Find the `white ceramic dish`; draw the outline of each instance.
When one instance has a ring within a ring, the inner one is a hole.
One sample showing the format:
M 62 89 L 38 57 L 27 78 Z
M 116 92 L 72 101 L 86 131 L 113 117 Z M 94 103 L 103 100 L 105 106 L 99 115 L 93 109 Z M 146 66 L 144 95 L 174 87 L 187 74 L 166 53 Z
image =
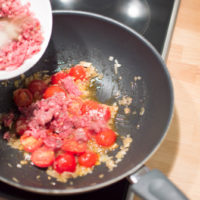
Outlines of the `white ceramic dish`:
M 44 40 L 41 46 L 41 50 L 36 54 L 35 54 L 30 58 L 26 60 L 25 61 L 20 67 L 12 71 L 0 71 L 0 80 L 7 80 L 18 76 L 22 74 L 31 68 L 37 63 L 44 53 L 47 47 L 51 36 L 52 30 L 52 10 L 50 0 L 21 0 L 23 4 L 24 3 L 30 2 L 31 6 L 30 5 L 30 10 L 34 13 L 36 17 L 40 22 L 44 39 Z

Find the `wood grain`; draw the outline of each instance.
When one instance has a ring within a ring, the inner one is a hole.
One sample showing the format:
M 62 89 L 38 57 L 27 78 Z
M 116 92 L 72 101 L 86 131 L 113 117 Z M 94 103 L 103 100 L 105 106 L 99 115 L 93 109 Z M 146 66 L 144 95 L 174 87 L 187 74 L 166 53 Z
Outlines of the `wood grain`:
M 167 136 L 161 146 L 152 158 L 148 161 L 147 165 L 151 168 L 156 168 L 160 170 L 165 174 L 192 200 L 200 200 L 200 0 L 181 0 L 180 8 L 178 14 L 167 61 L 167 65 L 173 81 L 175 97 L 175 105 L 174 116 L 169 130 Z

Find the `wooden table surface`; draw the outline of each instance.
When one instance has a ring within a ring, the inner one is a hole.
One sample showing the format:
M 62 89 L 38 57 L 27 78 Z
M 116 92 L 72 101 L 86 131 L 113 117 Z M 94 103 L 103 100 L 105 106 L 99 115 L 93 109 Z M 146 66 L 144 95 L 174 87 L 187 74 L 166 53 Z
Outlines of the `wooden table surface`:
M 163 172 L 181 189 L 182 189 L 189 199 L 196 200 L 200 200 L 200 0 L 181 0 L 180 8 L 178 14 L 176 23 L 167 60 L 167 65 L 171 75 L 174 87 L 175 99 L 175 103 L 174 116 L 169 130 L 167 136 L 155 155 L 151 158 L 147 164 L 151 168 L 157 168 Z

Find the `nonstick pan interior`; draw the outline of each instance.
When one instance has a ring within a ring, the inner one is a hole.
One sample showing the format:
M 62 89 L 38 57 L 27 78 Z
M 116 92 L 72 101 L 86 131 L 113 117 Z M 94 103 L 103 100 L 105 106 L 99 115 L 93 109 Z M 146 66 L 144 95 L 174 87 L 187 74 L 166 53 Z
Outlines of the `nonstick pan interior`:
M 99 72 L 104 74 L 103 80 L 99 82 L 97 96 L 100 102 L 112 103 L 117 100 L 113 97 L 119 89 L 121 92 L 121 97 L 127 95 L 133 98 L 133 103 L 131 106 L 131 114 L 125 115 L 121 108 L 116 121 L 116 130 L 122 135 L 130 134 L 134 140 L 127 154 L 117 167 L 111 172 L 103 165 L 96 167 L 93 173 L 86 176 L 72 180 L 66 183 L 59 183 L 53 179 L 49 180 L 44 170 L 39 169 L 31 165 L 25 165 L 20 168 L 15 167 L 23 158 L 22 153 L 7 146 L 6 141 L 1 138 L 0 143 L 0 180 L 16 187 L 27 190 L 40 193 L 57 194 L 68 194 L 84 192 L 100 188 L 115 182 L 131 174 L 143 164 L 157 148 L 162 140 L 168 127 L 171 118 L 173 107 L 173 93 L 170 78 L 164 63 L 158 54 L 151 45 L 135 32 L 122 24 L 98 15 L 83 12 L 73 11 L 69 12 L 55 12 L 53 18 L 53 29 L 51 41 L 45 54 L 32 70 L 26 73 L 27 76 L 37 71 L 48 70 L 52 73 L 59 67 L 79 63 L 81 60 L 92 62 Z M 8 111 L 13 107 L 12 96 L 13 84 L 15 80 L 11 80 L 7 87 L 1 86 L 0 90 L 1 94 L 0 101 L 0 112 Z M 114 61 L 109 61 L 109 56 L 113 56 L 122 65 L 118 70 L 118 74 L 114 74 Z M 104 178 L 99 178 L 99 174 L 104 174 Z M 144 109 L 144 115 L 140 111 Z M 35 177 L 40 176 L 39 180 Z M 56 185 L 51 183 L 56 182 Z

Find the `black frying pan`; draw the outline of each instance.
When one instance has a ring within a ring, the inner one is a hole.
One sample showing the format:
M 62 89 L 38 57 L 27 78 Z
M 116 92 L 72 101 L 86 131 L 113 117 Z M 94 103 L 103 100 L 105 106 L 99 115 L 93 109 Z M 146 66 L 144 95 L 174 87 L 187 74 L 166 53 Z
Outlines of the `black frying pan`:
M 131 182 L 138 182 L 131 187 L 137 193 L 143 192 L 142 197 L 146 199 L 186 199 L 181 192 L 178 192 L 176 188 L 172 188 L 172 186 L 161 173 L 155 170 L 147 173 L 143 176 L 139 175 L 147 169 L 143 165 L 157 149 L 164 138 L 172 116 L 173 108 L 173 92 L 171 80 L 166 67 L 160 56 L 151 45 L 138 34 L 131 29 L 113 20 L 97 15 L 84 12 L 70 11 L 65 12 L 54 12 L 52 37 L 46 53 L 37 65 L 26 74 L 29 75 L 35 72 L 47 69 L 52 73 L 58 67 L 68 64 L 75 64 L 83 60 L 91 62 L 98 70 L 104 74 L 104 79 L 100 82 L 101 86 L 98 90 L 97 96 L 100 101 L 112 103 L 114 100 L 113 95 L 119 88 L 123 95 L 127 95 L 133 97 L 133 103 L 130 108 L 138 114 L 125 116 L 122 110 L 120 110 L 117 118 L 123 118 L 123 121 L 116 119 L 116 128 L 120 135 L 130 134 L 133 138 L 133 142 L 127 154 L 122 162 L 110 173 L 104 165 L 96 167 L 93 173 L 84 177 L 78 178 L 73 180 L 73 185 L 66 183 L 56 183 L 55 187 L 48 179 L 46 173 L 42 170 L 30 165 L 23 166 L 22 169 L 15 167 L 23 157 L 22 153 L 7 146 L 6 142 L 1 137 L 0 144 L 0 180 L 13 186 L 29 191 L 46 194 L 74 194 L 87 192 L 107 186 L 128 176 Z M 6 88 L 1 86 L 0 111 L 3 112 L 10 110 L 13 106 L 12 97 L 13 83 L 14 79 Z M 117 76 L 114 73 L 113 62 L 108 60 L 109 56 L 114 56 L 122 66 L 119 68 Z M 145 108 L 144 116 L 139 114 L 141 107 Z M 134 82 L 134 76 L 141 76 L 141 80 Z M 105 174 L 103 178 L 98 178 L 101 173 Z M 35 179 L 40 174 L 40 180 Z M 14 167 L 8 167 L 8 163 L 12 165 Z M 123 80 L 118 80 L 120 75 Z M 167 198 L 162 195 L 168 194 Z

